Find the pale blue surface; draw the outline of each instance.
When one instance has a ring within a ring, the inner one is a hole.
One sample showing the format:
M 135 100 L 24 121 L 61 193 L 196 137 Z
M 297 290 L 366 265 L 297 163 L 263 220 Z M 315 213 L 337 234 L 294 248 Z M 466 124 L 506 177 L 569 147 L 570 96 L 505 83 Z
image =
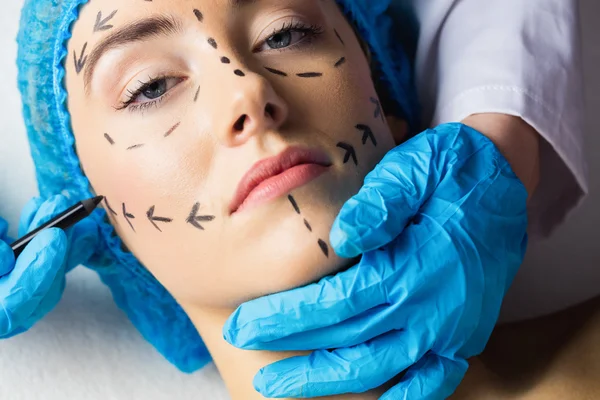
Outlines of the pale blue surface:
M 447 398 L 455 389 L 468 369 L 466 359 L 483 351 L 498 317 L 503 298 L 523 259 L 527 243 L 527 191 L 492 142 L 480 133 L 460 123 L 442 125 L 422 133 L 389 152 L 367 177 L 361 191 L 344 205 L 332 229 L 330 238 L 337 255 L 350 258 L 363 254 L 359 263 L 348 270 L 309 286 L 251 301 L 239 307 L 224 326 L 224 338 L 236 346 L 247 349 L 283 350 L 318 350 L 309 356 L 287 359 L 263 368 L 254 379 L 255 388 L 268 397 L 316 397 L 351 392 L 362 392 L 379 386 L 408 369 L 401 382 L 384 395 L 383 399 L 437 400 Z

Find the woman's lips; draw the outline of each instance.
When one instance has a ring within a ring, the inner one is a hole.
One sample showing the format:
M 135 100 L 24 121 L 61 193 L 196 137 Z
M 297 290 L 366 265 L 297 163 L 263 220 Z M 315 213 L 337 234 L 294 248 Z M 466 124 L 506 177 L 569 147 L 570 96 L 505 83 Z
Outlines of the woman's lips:
M 291 147 L 276 156 L 259 161 L 247 172 L 238 185 L 235 195 L 230 205 L 230 213 L 235 213 L 280 197 L 285 194 L 312 181 L 327 171 L 331 164 L 327 154 L 319 150 L 296 147 Z

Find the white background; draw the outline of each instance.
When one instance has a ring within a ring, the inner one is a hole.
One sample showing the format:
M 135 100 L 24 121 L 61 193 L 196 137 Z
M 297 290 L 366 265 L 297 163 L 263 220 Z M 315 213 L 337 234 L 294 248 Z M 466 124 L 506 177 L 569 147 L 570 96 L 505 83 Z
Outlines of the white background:
M 63 300 L 49 316 L 27 333 L 7 341 L 0 341 L 0 399 L 13 400 L 116 399 L 146 399 L 151 400 L 174 399 L 217 400 L 228 398 L 216 371 L 212 366 L 192 375 L 179 373 L 156 353 L 148 343 L 144 342 L 125 317 L 114 305 L 107 289 L 101 285 L 94 274 L 82 268 L 71 273 Z M 596 117 L 600 112 L 600 27 L 597 22 L 600 15 L 600 2 L 596 0 L 580 0 L 582 10 L 587 108 L 587 148 L 591 174 L 591 194 L 584 206 L 574 213 L 567 224 L 551 240 L 531 245 L 525 264 L 507 298 L 504 313 L 511 316 L 528 316 L 566 306 L 600 293 L 600 137 Z M 34 173 L 21 116 L 20 101 L 16 86 L 15 40 L 22 0 L 4 0 L 0 20 L 0 48 L 3 52 L 0 64 L 0 215 L 9 219 L 14 236 L 20 210 L 29 198 L 36 194 Z

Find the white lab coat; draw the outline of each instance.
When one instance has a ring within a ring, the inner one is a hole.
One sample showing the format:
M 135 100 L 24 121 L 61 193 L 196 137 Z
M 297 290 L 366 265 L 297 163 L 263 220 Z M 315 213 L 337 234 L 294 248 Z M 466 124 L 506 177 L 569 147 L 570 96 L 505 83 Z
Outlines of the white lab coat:
M 583 155 L 583 110 L 584 106 L 578 6 L 576 0 L 395 0 L 392 11 L 405 34 L 413 33 L 416 41 L 415 56 L 416 83 L 423 113 L 421 119 L 431 126 L 447 122 L 459 121 L 474 113 L 495 112 L 519 116 L 536 129 L 544 139 L 541 150 L 541 178 L 539 187 L 530 204 L 530 231 L 533 235 L 550 233 L 580 201 L 588 190 L 587 170 Z M 410 15 L 414 18 L 416 28 L 410 27 Z

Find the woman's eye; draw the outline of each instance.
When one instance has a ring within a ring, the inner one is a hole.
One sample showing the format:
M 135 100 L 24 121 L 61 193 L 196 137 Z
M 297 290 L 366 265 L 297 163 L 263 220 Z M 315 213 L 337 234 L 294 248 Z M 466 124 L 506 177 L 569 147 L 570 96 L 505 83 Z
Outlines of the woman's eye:
M 266 40 L 264 44 L 260 50 L 284 49 L 298 42 L 307 36 L 308 33 L 306 31 L 294 30 L 286 30 L 273 35 Z
M 158 79 L 141 87 L 135 94 L 132 99 L 135 103 L 141 102 L 155 100 L 163 96 L 174 87 L 183 80 L 180 78 L 161 78 L 163 79 Z

